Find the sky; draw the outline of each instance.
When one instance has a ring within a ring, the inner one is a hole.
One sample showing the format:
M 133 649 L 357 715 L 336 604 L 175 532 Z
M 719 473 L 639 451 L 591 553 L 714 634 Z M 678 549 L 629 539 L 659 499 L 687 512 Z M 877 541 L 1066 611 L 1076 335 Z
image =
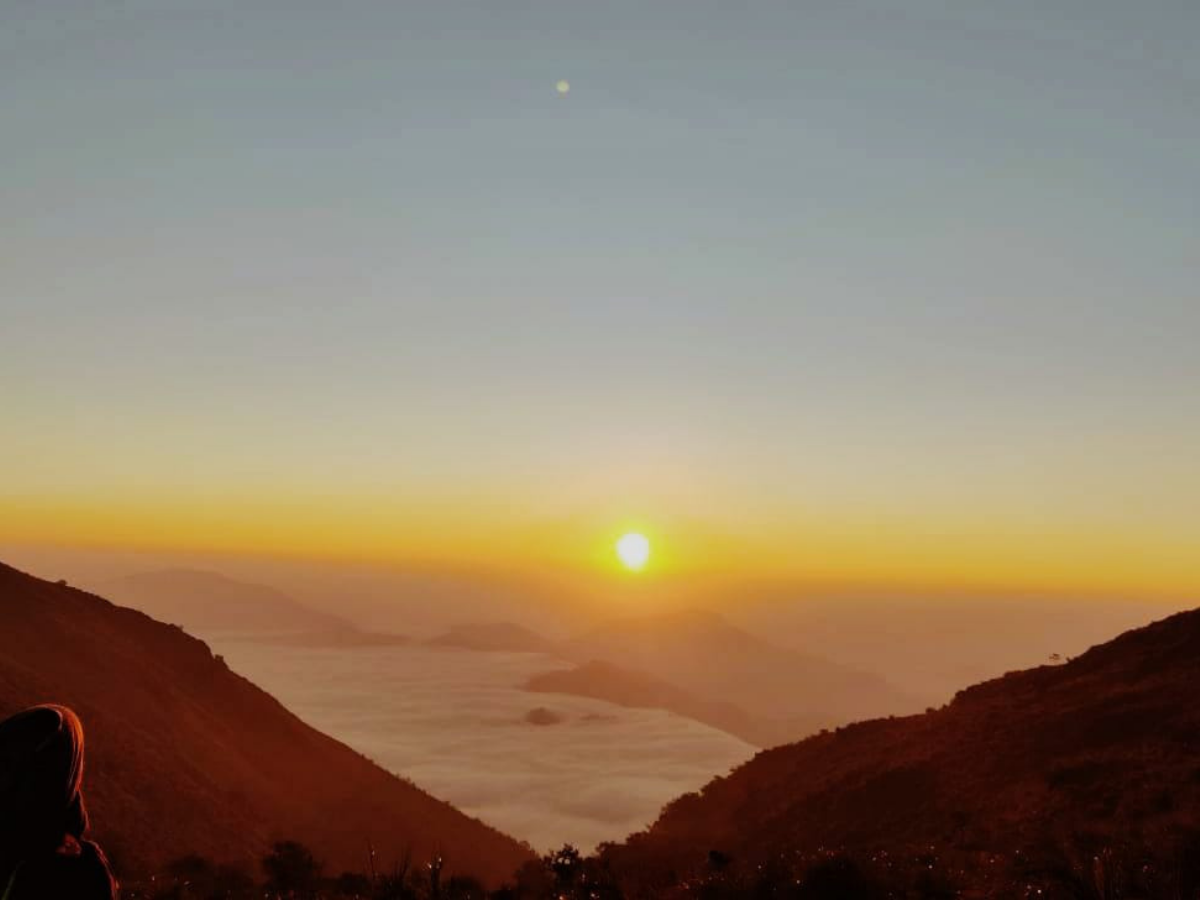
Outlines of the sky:
M 1054 590 L 1158 597 L 1200 594 L 1200 8 L 1194 1 L 730 3 L 708 2 L 59 2 L 7 1 L 0 20 L 0 540 L 115 547 L 149 547 L 609 573 L 612 539 L 630 528 L 647 532 L 656 552 L 644 577 L 780 578 L 826 585 Z

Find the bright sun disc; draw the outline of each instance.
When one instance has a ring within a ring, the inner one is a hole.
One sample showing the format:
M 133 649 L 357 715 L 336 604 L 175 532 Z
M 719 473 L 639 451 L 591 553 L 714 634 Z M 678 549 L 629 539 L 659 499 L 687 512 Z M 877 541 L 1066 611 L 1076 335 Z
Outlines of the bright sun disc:
M 628 533 L 619 538 L 616 544 L 616 553 L 623 565 L 630 570 L 639 570 L 645 566 L 650 556 L 650 542 L 645 536 L 639 533 Z

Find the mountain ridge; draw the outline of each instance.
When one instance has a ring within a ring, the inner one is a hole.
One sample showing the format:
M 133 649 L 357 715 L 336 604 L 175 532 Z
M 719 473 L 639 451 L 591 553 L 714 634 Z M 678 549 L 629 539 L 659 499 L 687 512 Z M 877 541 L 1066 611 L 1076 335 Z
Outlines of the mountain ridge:
M 1200 835 L 1200 716 L 1194 693 L 1200 682 L 1200 610 L 1192 610 L 1125 633 L 1064 663 L 1014 672 L 961 690 L 948 705 L 922 714 L 863 721 L 762 752 L 730 774 L 670 803 L 650 829 L 604 851 L 608 863 L 627 872 L 694 872 L 710 849 L 751 863 L 832 847 L 866 855 L 883 848 L 936 848 L 938 853 L 1014 854 L 1027 860 L 1048 850 L 1087 854 L 1125 842 L 1169 849 Z
M 0 563 L 0 716 L 39 702 L 63 702 L 81 713 L 88 733 L 88 788 L 97 835 L 125 872 L 152 873 L 173 859 L 192 853 L 254 867 L 273 839 L 297 839 L 309 845 L 333 869 L 363 870 L 368 840 L 380 849 L 381 862 L 409 851 L 417 858 L 447 852 L 447 867 L 497 884 L 530 856 L 528 848 L 389 773 L 346 746 L 304 724 L 269 695 L 233 671 L 200 640 L 142 613 L 68 586 L 43 581 Z

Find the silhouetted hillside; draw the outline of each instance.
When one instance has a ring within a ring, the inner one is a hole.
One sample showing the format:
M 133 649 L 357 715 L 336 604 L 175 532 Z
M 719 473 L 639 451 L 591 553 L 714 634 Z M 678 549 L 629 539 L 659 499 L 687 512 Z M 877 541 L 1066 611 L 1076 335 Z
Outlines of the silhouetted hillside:
M 563 649 L 571 658 L 582 661 L 599 659 L 655 676 L 707 700 L 734 704 L 756 717 L 793 722 L 800 729 L 780 737 L 797 739 L 817 728 L 870 716 L 914 711 L 922 705 L 877 676 L 847 668 L 822 658 L 783 649 L 737 628 L 715 613 L 695 611 L 654 617 L 625 619 L 613 622 L 569 642 Z
M 749 865 L 835 847 L 864 855 L 878 848 L 920 848 L 936 856 L 959 852 L 982 872 L 994 852 L 1032 867 L 1039 856 L 1082 852 L 1086 880 L 1114 848 L 1130 852 L 1125 878 L 1151 853 L 1169 854 L 1195 838 L 1200 816 L 1200 611 L 1184 613 L 1126 634 L 1067 663 L 1015 673 L 963 690 L 947 707 L 921 715 L 864 722 L 761 753 L 732 774 L 670 804 L 653 828 L 606 852 L 606 860 L 637 879 L 672 878 L 703 868 L 711 850 Z
M 572 669 L 551 671 L 534 676 L 524 686 L 532 692 L 567 694 L 601 700 L 625 707 L 661 709 L 689 718 L 726 732 L 759 747 L 773 746 L 787 740 L 789 735 L 806 734 L 820 727 L 817 721 L 785 721 L 753 716 L 734 704 L 705 700 L 660 679 L 600 661 L 593 661 Z
M 97 834 L 126 873 L 153 870 L 170 860 L 196 853 L 219 861 L 243 861 L 253 868 L 274 839 L 294 838 L 310 846 L 332 871 L 365 869 L 367 841 L 378 847 L 381 867 L 406 850 L 417 860 L 444 851 L 448 869 L 475 874 L 495 883 L 530 856 L 521 845 L 381 769 L 347 747 L 305 725 L 264 692 L 231 671 L 202 642 L 144 615 L 75 589 L 42 581 L 0 564 L 0 716 L 41 701 L 68 703 L 81 714 L 88 732 L 88 786 Z

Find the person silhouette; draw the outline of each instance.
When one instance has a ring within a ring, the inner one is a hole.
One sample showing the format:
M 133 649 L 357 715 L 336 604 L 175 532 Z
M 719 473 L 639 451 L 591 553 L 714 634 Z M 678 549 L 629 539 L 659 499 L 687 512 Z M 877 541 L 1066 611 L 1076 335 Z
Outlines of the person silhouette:
M 74 712 L 64 706 L 44 705 L 31 708 L 0 722 L 0 900 L 114 900 L 118 890 L 106 857 L 96 844 L 84 838 L 89 823 L 82 791 L 84 740 L 82 724 Z

